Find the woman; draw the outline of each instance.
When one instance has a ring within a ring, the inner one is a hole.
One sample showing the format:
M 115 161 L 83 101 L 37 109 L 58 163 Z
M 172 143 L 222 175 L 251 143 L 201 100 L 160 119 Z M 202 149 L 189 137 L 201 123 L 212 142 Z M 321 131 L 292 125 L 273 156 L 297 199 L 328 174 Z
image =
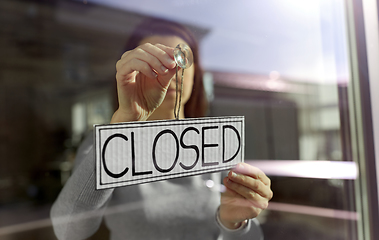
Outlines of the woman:
M 51 214 L 55 232 L 59 239 L 85 239 L 97 231 L 103 217 L 111 233 L 111 239 L 263 239 L 262 232 L 257 221 L 253 220 L 267 205 L 272 196 L 270 181 L 262 171 L 247 164 L 240 164 L 223 179 L 226 189 L 221 195 L 212 188 L 206 186 L 205 181 L 221 182 L 221 173 L 215 173 L 105 190 L 95 190 L 95 163 L 92 147 L 92 137 L 84 141 L 77 154 L 75 170 L 52 207 Z M 111 123 L 152 120 L 173 119 L 176 93 L 175 68 L 173 53 L 174 47 L 179 43 L 185 43 L 190 46 L 194 54 L 194 64 L 184 72 L 183 92 L 179 117 L 201 117 L 205 115 L 207 105 L 202 80 L 202 72 L 199 64 L 197 43 L 188 29 L 172 22 L 156 19 L 148 19 L 137 28 L 128 42 L 127 50 L 116 64 L 117 75 L 118 108 L 113 115 Z

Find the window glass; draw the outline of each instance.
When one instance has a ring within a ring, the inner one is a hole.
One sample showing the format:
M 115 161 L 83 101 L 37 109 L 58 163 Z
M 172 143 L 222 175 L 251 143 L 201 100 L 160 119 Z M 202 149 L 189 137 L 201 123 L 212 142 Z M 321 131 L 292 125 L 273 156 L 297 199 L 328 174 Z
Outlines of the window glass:
M 302 1 L 298 0 L 277 1 L 273 0 L 255 1 L 175 0 L 127 0 L 42 1 L 4 0 L 0 3 L 1 42 L 0 71 L 0 134 L 0 239 L 55 239 L 49 213 L 51 206 L 72 173 L 78 148 L 94 125 L 109 123 L 117 105 L 116 80 L 116 63 L 123 53 L 126 42 L 136 26 L 147 17 L 157 17 L 177 22 L 189 28 L 199 42 L 201 63 L 204 70 L 204 85 L 209 103 L 208 116 L 245 116 L 245 162 L 262 169 L 271 178 L 274 195 L 268 208 L 258 218 L 267 239 L 357 239 L 357 211 L 354 184 L 358 172 L 352 158 L 348 114 L 347 90 L 351 81 L 350 76 L 345 0 Z M 103 223 L 92 239 L 108 239 L 110 230 Z

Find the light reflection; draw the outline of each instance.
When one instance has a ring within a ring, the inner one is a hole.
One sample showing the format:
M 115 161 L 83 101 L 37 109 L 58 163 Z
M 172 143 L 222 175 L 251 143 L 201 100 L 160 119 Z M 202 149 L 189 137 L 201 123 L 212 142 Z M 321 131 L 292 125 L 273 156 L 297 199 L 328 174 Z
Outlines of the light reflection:
M 270 202 L 269 205 L 268 209 L 271 210 L 277 211 L 294 213 L 315 216 L 333 218 L 349 220 L 355 220 L 355 221 L 359 220 L 359 216 L 357 212 L 343 210 L 335 209 L 323 208 L 319 207 L 305 206 L 300 205 L 290 204 L 275 202 Z
M 214 186 L 214 181 L 212 180 L 207 180 L 206 183 L 205 183 L 208 188 L 213 188 Z
M 225 192 L 226 188 L 223 184 L 218 184 L 213 181 L 214 180 L 209 179 L 204 182 L 205 186 L 209 188 L 210 190 L 220 192 Z
M 272 80 L 278 80 L 280 77 L 280 73 L 277 71 L 271 71 L 269 74 L 269 78 Z
M 251 165 L 259 168 L 269 176 L 278 176 L 297 177 L 306 178 L 329 179 L 356 179 L 358 175 L 358 168 L 355 162 L 337 161 L 313 161 L 291 160 L 246 160 L 245 162 Z

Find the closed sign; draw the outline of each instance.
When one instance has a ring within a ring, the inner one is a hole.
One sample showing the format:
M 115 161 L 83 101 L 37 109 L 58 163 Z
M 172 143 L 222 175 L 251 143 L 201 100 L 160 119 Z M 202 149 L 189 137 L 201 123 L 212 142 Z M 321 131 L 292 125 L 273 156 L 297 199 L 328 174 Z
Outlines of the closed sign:
M 103 189 L 137 184 L 206 173 L 227 170 L 233 167 L 238 163 L 243 162 L 244 156 L 244 117 L 223 117 L 219 118 L 203 118 L 176 120 L 141 122 L 134 122 L 117 124 L 95 125 L 96 187 L 98 189 Z

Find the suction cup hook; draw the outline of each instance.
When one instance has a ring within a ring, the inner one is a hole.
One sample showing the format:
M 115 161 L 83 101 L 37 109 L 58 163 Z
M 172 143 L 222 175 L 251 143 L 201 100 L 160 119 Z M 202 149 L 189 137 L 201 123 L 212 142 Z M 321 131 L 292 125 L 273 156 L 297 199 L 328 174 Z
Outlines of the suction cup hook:
M 180 68 L 185 69 L 189 68 L 193 63 L 193 55 L 192 51 L 188 45 L 184 43 L 181 43 L 177 45 L 174 50 L 174 57 L 175 61 Z

